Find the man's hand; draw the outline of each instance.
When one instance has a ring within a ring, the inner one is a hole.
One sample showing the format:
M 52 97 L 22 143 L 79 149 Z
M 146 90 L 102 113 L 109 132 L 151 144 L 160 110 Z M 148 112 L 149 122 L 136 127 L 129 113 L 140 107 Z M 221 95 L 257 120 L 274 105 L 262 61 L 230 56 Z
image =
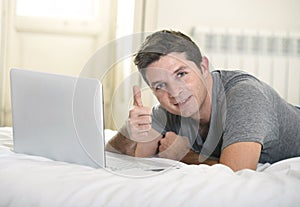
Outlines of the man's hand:
M 148 107 L 143 106 L 141 96 L 141 92 L 138 86 L 134 86 L 133 89 L 133 107 L 129 112 L 129 117 L 127 123 L 127 128 L 129 133 L 130 139 L 134 140 L 135 141 L 140 142 L 151 141 L 149 140 L 145 140 L 146 137 L 148 137 L 149 132 L 151 128 L 151 124 L 152 120 L 151 115 L 151 109 Z
M 188 139 L 188 138 L 177 135 L 173 132 L 168 132 L 165 134 L 165 138 L 164 138 L 160 140 L 159 153 L 159 157 L 171 159 L 180 161 L 190 150 L 190 145 Z
M 152 130 L 151 125 L 152 119 L 151 114 L 151 110 L 149 107 L 143 106 L 141 96 L 141 92 L 138 86 L 134 86 L 133 89 L 133 107 L 129 112 L 129 117 L 127 121 L 127 130 L 129 134 L 129 138 L 137 142 L 148 142 L 153 140 L 157 138 L 157 134 L 155 135 L 149 132 Z
M 129 112 L 129 117 L 127 121 L 127 126 L 126 126 L 129 138 L 137 143 L 135 150 L 135 157 L 150 157 L 156 154 L 158 147 L 158 143 L 162 136 L 156 130 L 152 129 L 151 122 L 152 122 L 151 109 L 148 107 L 143 106 L 141 96 L 141 91 L 137 86 L 133 86 L 133 108 Z

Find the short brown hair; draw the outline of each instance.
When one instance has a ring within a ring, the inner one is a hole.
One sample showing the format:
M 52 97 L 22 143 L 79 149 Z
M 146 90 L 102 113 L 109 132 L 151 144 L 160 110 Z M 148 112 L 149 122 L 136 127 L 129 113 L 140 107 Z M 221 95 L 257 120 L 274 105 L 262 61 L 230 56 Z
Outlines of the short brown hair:
M 138 68 L 142 75 L 145 81 L 147 82 L 145 75 L 145 68 L 152 63 L 160 59 L 160 57 L 168 54 L 174 52 L 184 52 L 187 59 L 195 63 L 197 67 L 201 70 L 201 66 L 200 65 L 202 60 L 202 56 L 199 47 L 193 42 L 191 38 L 184 34 L 178 31 L 166 30 L 161 30 L 150 35 L 146 37 L 146 40 L 144 41 L 135 57 L 134 62 Z

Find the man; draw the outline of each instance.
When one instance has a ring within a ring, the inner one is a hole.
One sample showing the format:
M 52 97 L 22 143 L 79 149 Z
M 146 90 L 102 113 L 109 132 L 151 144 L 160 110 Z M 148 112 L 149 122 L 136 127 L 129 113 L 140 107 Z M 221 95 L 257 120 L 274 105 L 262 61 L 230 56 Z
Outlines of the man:
M 199 48 L 190 38 L 179 32 L 164 30 L 148 36 L 138 52 L 134 61 L 143 77 L 152 90 L 161 105 L 152 108 L 143 106 L 139 87 L 134 86 L 134 106 L 129 112 L 129 119 L 117 135 L 108 143 L 107 150 L 140 157 L 149 157 L 155 155 L 162 157 L 181 161 L 192 164 L 198 164 L 203 163 L 211 165 L 217 163 L 225 164 L 234 170 L 249 169 L 256 169 L 258 163 L 273 163 L 280 160 L 300 155 L 300 109 L 287 103 L 269 86 L 250 75 L 240 71 L 210 71 L 210 65 L 208 59 L 201 55 Z

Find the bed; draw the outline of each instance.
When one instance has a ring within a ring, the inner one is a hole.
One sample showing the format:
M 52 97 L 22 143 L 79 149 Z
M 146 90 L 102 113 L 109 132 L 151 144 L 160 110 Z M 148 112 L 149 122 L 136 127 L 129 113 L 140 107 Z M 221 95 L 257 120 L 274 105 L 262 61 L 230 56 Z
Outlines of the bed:
M 4 126 L 0 131 L 0 207 L 22 207 L 31 206 L 54 207 L 58 206 L 71 207 L 128 206 L 132 207 L 137 206 L 221 206 L 285 206 L 300 206 L 300 157 L 285 160 L 272 164 L 260 164 L 256 171 L 246 170 L 235 172 L 223 165 L 219 164 L 213 166 L 201 165 L 187 165 L 180 163 L 179 167 L 158 171 L 143 173 L 137 169 L 124 172 L 112 171 L 105 169 L 96 169 L 89 167 L 50 160 L 45 158 L 14 153 L 12 149 L 12 129 Z M 109 130 L 105 130 L 106 137 L 110 137 L 116 132 Z M 119 155 L 118 160 L 123 158 Z

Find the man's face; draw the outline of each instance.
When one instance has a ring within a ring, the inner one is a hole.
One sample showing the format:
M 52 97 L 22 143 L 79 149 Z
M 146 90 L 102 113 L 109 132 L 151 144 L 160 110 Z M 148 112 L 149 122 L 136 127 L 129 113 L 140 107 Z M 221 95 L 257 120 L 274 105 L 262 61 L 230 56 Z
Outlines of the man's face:
M 146 69 L 146 77 L 150 86 L 161 105 L 168 111 L 173 114 L 185 117 L 190 117 L 200 121 L 200 114 L 203 104 L 208 97 L 208 93 L 205 78 L 198 67 L 196 66 L 194 62 L 187 60 L 184 53 L 170 53 L 170 54 L 163 56 L 158 60 L 149 65 Z

